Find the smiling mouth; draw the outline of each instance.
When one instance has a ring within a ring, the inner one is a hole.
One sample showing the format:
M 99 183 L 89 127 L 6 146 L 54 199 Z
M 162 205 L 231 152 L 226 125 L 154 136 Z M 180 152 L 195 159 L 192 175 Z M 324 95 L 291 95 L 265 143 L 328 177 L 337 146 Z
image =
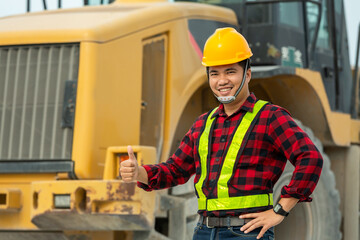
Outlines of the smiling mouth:
M 228 87 L 230 88 L 226 88 L 218 89 L 218 91 L 219 91 L 221 95 L 225 95 L 229 94 L 232 88 L 233 87 Z

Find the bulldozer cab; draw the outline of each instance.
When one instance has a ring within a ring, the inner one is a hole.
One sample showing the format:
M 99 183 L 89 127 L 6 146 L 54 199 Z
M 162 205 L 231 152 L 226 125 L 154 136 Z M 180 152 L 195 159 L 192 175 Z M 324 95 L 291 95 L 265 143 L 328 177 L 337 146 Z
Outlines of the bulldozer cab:
M 204 2 L 233 9 L 238 17 L 239 29 L 248 40 L 254 55 L 252 59 L 252 66 L 277 66 L 310 69 L 321 73 L 330 105 L 332 110 L 351 114 L 354 103 L 351 96 L 356 93 L 351 92 L 353 84 L 349 59 L 348 45 L 343 0 L 308 0 L 304 1 L 298 0 L 291 1 L 285 0 L 237 0 L 230 1 L 226 0 L 212 1 L 194 0 L 198 2 Z

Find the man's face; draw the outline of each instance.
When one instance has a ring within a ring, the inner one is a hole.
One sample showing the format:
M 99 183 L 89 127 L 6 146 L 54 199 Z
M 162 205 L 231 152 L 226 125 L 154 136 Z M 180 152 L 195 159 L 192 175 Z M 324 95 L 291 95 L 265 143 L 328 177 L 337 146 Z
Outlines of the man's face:
M 209 84 L 211 89 L 216 96 L 221 97 L 230 96 L 234 96 L 236 92 L 240 86 L 243 78 L 243 68 L 237 63 L 232 64 L 216 66 L 209 67 Z M 252 70 L 248 69 L 246 79 L 243 88 L 238 96 L 235 101 L 237 102 L 242 99 L 243 94 L 241 93 L 248 91 L 248 83 L 251 77 L 251 71 Z

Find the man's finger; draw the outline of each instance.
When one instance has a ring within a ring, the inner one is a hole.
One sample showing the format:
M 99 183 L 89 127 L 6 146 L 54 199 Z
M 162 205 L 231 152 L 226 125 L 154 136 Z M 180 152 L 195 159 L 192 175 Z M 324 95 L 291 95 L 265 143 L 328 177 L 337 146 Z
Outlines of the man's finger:
M 259 215 L 256 213 L 250 213 L 248 214 L 243 214 L 238 217 L 242 219 L 251 218 L 255 218 Z
M 135 168 L 133 167 L 123 167 L 120 169 L 121 173 L 128 173 L 135 172 Z
M 123 173 L 122 176 L 124 178 L 131 178 L 131 180 L 134 176 L 134 172 L 126 172 L 128 173 Z
M 136 161 L 136 156 L 135 158 L 134 152 L 131 146 L 129 145 L 127 148 L 129 159 L 134 160 L 132 161 Z
M 133 178 L 129 177 L 123 177 L 122 180 L 126 182 L 132 182 L 133 180 Z
M 245 232 L 246 231 L 252 227 L 252 226 L 258 222 L 260 221 L 258 219 L 254 219 L 252 220 L 244 225 L 245 226 L 242 226 L 240 230 Z
M 126 160 L 122 162 L 121 163 L 121 167 L 135 167 L 135 165 L 133 161 L 131 160 Z
M 258 235 L 257 238 L 258 239 L 262 238 L 265 233 L 269 228 L 268 228 L 264 226 Z

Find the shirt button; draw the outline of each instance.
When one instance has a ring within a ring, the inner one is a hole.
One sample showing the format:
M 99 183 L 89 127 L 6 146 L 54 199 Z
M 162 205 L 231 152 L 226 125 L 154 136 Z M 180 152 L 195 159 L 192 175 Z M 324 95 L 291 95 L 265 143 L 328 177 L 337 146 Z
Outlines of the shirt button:
M 226 140 L 226 136 L 222 136 L 220 139 L 220 142 L 225 142 Z
M 217 158 L 215 160 L 216 162 L 220 162 L 218 161 L 221 159 Z

